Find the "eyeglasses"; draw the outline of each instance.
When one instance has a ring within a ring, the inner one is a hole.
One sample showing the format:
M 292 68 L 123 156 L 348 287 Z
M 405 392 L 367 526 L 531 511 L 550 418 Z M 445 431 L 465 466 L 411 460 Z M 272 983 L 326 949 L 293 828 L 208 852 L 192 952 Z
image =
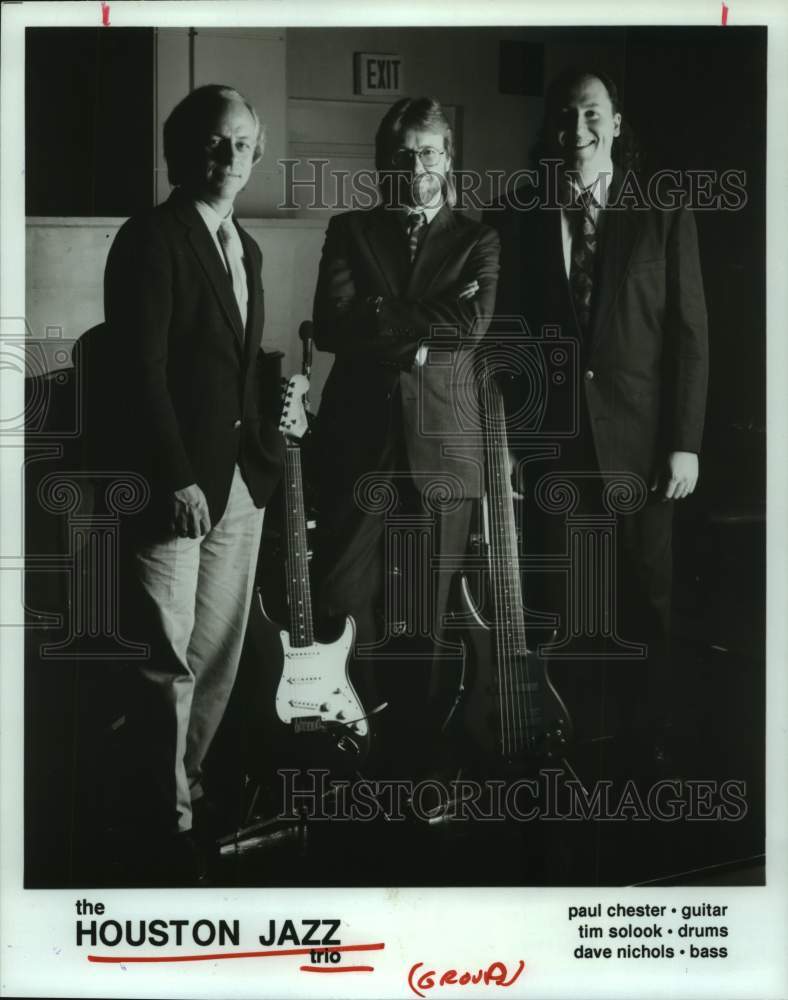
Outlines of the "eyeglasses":
M 446 150 L 438 150 L 432 147 L 424 147 L 420 149 L 399 148 L 395 151 L 391 158 L 392 165 L 396 168 L 401 169 L 406 169 L 410 167 L 413 161 L 414 157 L 418 157 L 423 166 L 428 169 L 436 167 L 442 157 L 446 154 Z

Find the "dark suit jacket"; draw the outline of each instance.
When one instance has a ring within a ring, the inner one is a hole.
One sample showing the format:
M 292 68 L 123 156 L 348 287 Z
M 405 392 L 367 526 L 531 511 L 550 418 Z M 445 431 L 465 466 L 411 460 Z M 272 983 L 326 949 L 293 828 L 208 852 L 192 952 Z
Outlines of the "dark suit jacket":
M 120 443 L 117 459 L 144 474 L 152 486 L 154 511 L 175 490 L 196 482 L 206 495 L 213 524 L 219 520 L 226 506 L 235 464 L 239 464 L 256 505 L 263 507 L 279 478 L 283 449 L 275 418 L 275 400 L 270 413 L 263 412 L 266 399 L 260 400 L 258 369 L 264 316 L 261 252 L 253 239 L 238 225 L 246 263 L 249 295 L 247 328 L 245 333 L 229 277 L 210 234 L 191 201 L 177 189 L 165 203 L 124 223 L 112 246 L 105 270 L 105 317 L 119 394 Z
M 525 317 L 531 337 L 539 337 L 544 325 L 561 327 L 561 334 L 580 339 L 578 386 L 585 398 L 597 460 L 603 472 L 628 471 L 650 481 L 669 451 L 699 452 L 704 422 L 708 366 L 707 321 L 695 224 L 688 210 L 606 208 L 599 232 L 599 255 L 590 332 L 583 340 L 576 320 L 564 264 L 560 208 L 508 209 L 488 212 L 484 218 L 502 234 L 502 265 L 496 314 Z M 545 418 L 546 427 L 566 425 L 568 382 L 560 390 L 548 382 L 551 397 Z M 520 189 L 518 200 L 523 205 L 542 195 L 540 191 Z M 615 203 L 618 177 L 614 177 L 609 199 Z
M 395 439 L 400 439 L 415 485 L 420 488 L 444 473 L 451 495 L 479 496 L 481 487 L 479 447 L 468 448 L 463 439 L 480 429 L 472 351 L 484 335 L 493 311 L 498 270 L 499 240 L 493 231 L 443 206 L 427 228 L 413 268 L 409 262 L 406 236 L 397 212 L 382 208 L 339 215 L 330 220 L 323 250 L 314 307 L 315 342 L 318 348 L 336 354 L 334 364 L 323 392 L 318 421 L 318 438 L 330 490 L 350 489 L 359 475 L 379 469 L 383 450 Z M 459 288 L 475 278 L 480 291 L 471 300 L 458 301 Z M 428 361 L 422 368 L 411 364 L 421 342 L 429 343 Z

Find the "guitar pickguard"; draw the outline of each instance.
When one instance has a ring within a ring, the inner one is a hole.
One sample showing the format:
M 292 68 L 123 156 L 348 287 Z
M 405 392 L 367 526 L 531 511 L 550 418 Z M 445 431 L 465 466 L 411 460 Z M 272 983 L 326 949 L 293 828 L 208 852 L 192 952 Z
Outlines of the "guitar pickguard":
M 302 647 L 291 646 L 288 631 L 280 631 L 284 662 L 282 674 L 277 689 L 275 704 L 278 718 L 287 725 L 302 720 L 306 724 L 319 720 L 325 726 L 345 726 L 361 737 L 367 737 L 368 725 L 363 707 L 348 677 L 348 662 L 355 636 L 355 628 L 352 619 L 348 618 L 342 635 L 332 643 L 315 643 Z

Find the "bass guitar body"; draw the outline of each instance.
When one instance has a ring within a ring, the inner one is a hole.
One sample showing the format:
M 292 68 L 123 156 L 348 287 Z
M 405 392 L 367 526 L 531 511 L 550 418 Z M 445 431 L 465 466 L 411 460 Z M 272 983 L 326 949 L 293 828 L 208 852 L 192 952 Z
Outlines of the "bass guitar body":
M 474 622 L 466 628 L 463 691 L 451 721 L 455 744 L 464 748 L 461 755 L 468 761 L 485 762 L 485 768 L 495 771 L 520 766 L 527 770 L 537 762 L 551 763 L 562 759 L 573 738 L 572 720 L 566 706 L 551 681 L 547 663 L 524 645 L 518 646 L 509 632 L 502 634 L 495 622 L 485 621 L 471 592 L 467 578 L 463 576 L 460 582 L 460 597 L 464 621 Z

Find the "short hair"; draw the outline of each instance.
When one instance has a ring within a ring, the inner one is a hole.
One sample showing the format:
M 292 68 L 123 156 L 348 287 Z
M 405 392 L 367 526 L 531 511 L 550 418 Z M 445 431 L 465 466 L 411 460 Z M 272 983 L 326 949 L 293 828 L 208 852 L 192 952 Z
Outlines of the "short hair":
M 546 92 L 543 123 L 532 151 L 533 158 L 538 162 L 551 155 L 554 145 L 555 122 L 571 90 L 584 79 L 593 78 L 600 80 L 608 94 L 614 114 L 622 114 L 622 104 L 616 83 L 609 75 L 594 68 L 578 67 L 572 66 L 562 71 L 551 83 Z M 640 150 L 635 136 L 624 115 L 621 122 L 620 133 L 613 145 L 612 154 L 612 161 L 626 170 L 637 170 L 640 165 Z
M 247 108 L 254 122 L 257 132 L 253 158 L 255 162 L 262 156 L 265 138 L 264 128 L 254 107 L 236 88 L 226 85 L 208 84 L 191 91 L 172 111 L 165 122 L 163 129 L 164 156 L 167 163 L 169 182 L 174 186 L 182 184 L 193 167 L 194 156 L 201 129 L 209 117 L 215 114 L 228 102 L 239 101 Z
M 382 120 L 375 136 L 375 165 L 380 177 L 392 172 L 391 158 L 397 147 L 403 133 L 410 129 L 433 132 L 442 135 L 449 165 L 446 174 L 447 193 L 446 200 L 451 207 L 456 203 L 456 194 L 453 179 L 453 168 L 455 147 L 452 127 L 439 101 L 431 96 L 416 98 L 402 98 L 391 107 Z

